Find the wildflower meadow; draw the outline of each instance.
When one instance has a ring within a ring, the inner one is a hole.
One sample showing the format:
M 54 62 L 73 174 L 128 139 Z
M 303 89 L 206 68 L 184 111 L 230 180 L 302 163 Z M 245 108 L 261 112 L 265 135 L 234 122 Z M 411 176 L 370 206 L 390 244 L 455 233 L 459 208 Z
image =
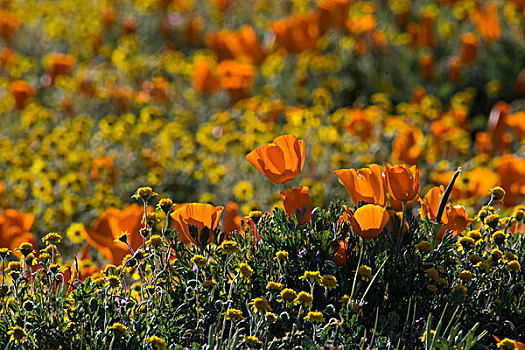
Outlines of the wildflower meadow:
M 525 350 L 525 120 L 525 0 L 0 0 L 0 348 L 5 349 L 258 349 Z

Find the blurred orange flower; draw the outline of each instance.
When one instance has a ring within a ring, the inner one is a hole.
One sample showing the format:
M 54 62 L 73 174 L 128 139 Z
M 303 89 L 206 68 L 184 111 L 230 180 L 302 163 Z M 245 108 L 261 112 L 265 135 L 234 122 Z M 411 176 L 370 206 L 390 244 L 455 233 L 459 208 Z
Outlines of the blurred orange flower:
M 216 33 L 211 33 L 206 36 L 206 44 L 215 54 L 218 60 L 236 59 L 240 61 L 244 61 L 251 64 L 260 65 L 264 60 L 266 56 L 253 28 L 250 26 L 244 26 L 238 31 L 230 31 L 222 30 Z
M 143 243 L 143 239 L 139 232 L 142 225 L 141 223 L 144 212 L 144 208 L 137 204 L 125 206 L 122 210 L 114 208 L 107 208 L 105 212 L 93 221 L 91 227 L 87 232 L 86 240 L 99 251 L 114 265 L 120 265 L 124 256 L 130 253 L 129 248 L 121 242 L 115 243 L 114 240 L 118 238 L 124 230 L 128 232 L 128 242 L 134 251 L 138 249 Z
M 60 53 L 53 53 L 49 58 L 49 73 L 51 77 L 52 81 L 60 74 L 69 74 L 69 73 L 76 62 L 76 59 L 72 55 Z
M 345 268 L 348 264 L 347 249 L 348 251 L 348 237 L 344 239 L 346 240 L 341 240 L 338 245 L 338 249 L 334 255 L 332 261 L 338 266 L 345 266 Z
M 244 98 L 248 97 L 251 92 L 253 83 L 256 73 L 255 67 L 247 63 L 241 63 L 231 60 L 225 60 L 220 63 L 218 67 L 219 82 L 221 87 L 229 92 L 232 102 L 236 102 Z
M 363 168 L 356 171 L 355 169 L 345 169 L 337 170 L 334 172 L 338 177 L 340 183 L 344 186 L 354 205 L 358 205 L 360 201 L 381 206 L 386 206 L 386 197 L 385 182 L 383 176 L 383 166 L 376 164 L 370 164 L 367 168 Z
M 423 138 L 423 133 L 418 127 L 411 125 L 406 125 L 406 128 L 403 128 L 400 134 L 395 137 L 392 143 L 392 153 L 391 158 L 393 163 L 402 162 L 411 165 L 415 165 L 419 160 L 422 154 L 422 148 L 420 145 Z
M 309 188 L 305 186 L 295 188 L 287 189 L 280 192 L 285 212 L 289 215 L 295 216 L 297 211 L 301 214 L 299 224 L 305 224 L 311 220 L 312 202 L 309 193 Z M 303 210 L 305 214 L 302 214 Z
M 226 206 L 225 211 L 225 216 L 223 224 L 223 229 L 226 234 L 228 234 L 234 231 L 242 232 L 242 226 L 241 224 L 242 218 L 239 214 L 239 207 L 237 203 L 233 202 L 229 202 Z
M 15 104 L 17 109 L 22 109 L 25 107 L 26 101 L 30 98 L 35 95 L 35 90 L 33 86 L 26 82 L 21 80 L 17 80 L 10 84 L 10 91 L 12 95 L 15 100 Z
M 294 179 L 301 172 L 304 165 L 305 157 L 305 144 L 303 140 L 298 140 L 296 136 L 290 134 L 277 137 L 272 143 L 262 145 L 246 155 L 246 159 L 251 163 L 266 177 L 275 184 L 281 184 Z
M 378 236 L 383 231 L 389 220 L 389 215 L 386 209 L 380 206 L 372 204 L 367 204 L 352 212 L 348 207 L 344 206 L 345 212 L 355 234 L 356 234 L 364 239 L 372 239 Z
M 299 53 L 306 50 L 315 48 L 318 40 L 322 34 L 320 27 L 320 14 L 317 12 L 313 12 L 308 14 L 295 15 L 270 24 L 270 29 L 275 33 L 277 42 L 289 52 L 294 53 Z
M 195 245 L 209 245 L 214 239 L 214 230 L 218 228 L 221 215 L 224 208 L 223 206 L 215 207 L 209 204 L 193 203 L 189 203 L 176 210 L 170 215 L 173 220 L 173 226 L 179 234 L 179 240 L 185 244 L 193 243 Z M 190 233 L 194 229 L 190 229 L 190 226 L 195 226 L 197 230 L 197 237 L 193 237 Z M 199 242 L 205 238 L 201 235 L 208 230 L 208 236 L 204 242 Z
M 476 29 L 483 39 L 487 42 L 493 42 L 499 40 L 501 34 L 501 30 L 499 22 L 498 13 L 498 6 L 496 2 L 493 1 L 488 3 L 478 3 L 477 8 L 473 11 L 471 16 L 472 20 L 476 26 Z
M 389 194 L 395 200 L 403 202 L 407 202 L 414 199 L 418 194 L 420 182 L 419 175 L 419 170 L 416 166 L 412 166 L 409 170 L 405 165 L 390 166 L 392 165 L 385 163 L 386 186 Z
M 33 225 L 35 218 L 34 214 L 30 213 L 26 213 L 13 209 L 5 209 L 0 216 L 0 246 L 8 248 L 16 255 L 20 258 L 22 256 L 20 252 L 13 250 L 18 247 L 22 242 L 29 242 L 36 248 L 37 246 L 33 235 L 30 231 L 32 225 Z
M 215 74 L 212 69 L 212 66 L 207 58 L 199 58 L 195 63 L 193 74 L 193 86 L 195 90 L 201 93 L 209 94 L 214 92 L 219 89 L 219 82 Z
M 471 33 L 464 33 L 461 39 L 462 46 L 461 49 L 461 63 L 469 64 L 475 61 L 477 56 L 477 51 L 479 40 L 475 34 Z
M 21 19 L 15 14 L 4 10 L 0 10 L 0 35 L 5 41 L 9 41 L 15 33 L 18 30 L 22 23 Z
M 499 159 L 499 164 L 497 167 L 497 171 L 500 177 L 500 181 L 501 186 L 506 192 L 503 202 L 505 206 L 512 206 L 516 204 L 521 196 L 525 196 L 525 159 L 519 157 L 514 155 L 505 155 Z

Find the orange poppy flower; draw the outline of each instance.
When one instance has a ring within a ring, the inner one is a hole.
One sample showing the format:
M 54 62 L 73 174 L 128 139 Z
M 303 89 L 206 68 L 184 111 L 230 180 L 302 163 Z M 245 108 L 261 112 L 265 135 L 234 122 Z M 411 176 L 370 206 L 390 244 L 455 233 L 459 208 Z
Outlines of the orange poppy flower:
M 474 62 L 477 56 L 477 52 L 479 40 L 475 34 L 471 33 L 464 33 L 461 39 L 462 44 L 461 49 L 461 62 L 467 64 Z
M 51 75 L 52 81 L 60 74 L 69 74 L 71 68 L 75 65 L 76 61 L 75 57 L 71 55 L 60 53 L 55 53 L 48 57 L 49 67 L 49 74 Z
M 385 163 L 386 186 L 390 197 L 398 201 L 405 202 L 413 200 L 418 194 L 420 182 L 419 175 L 419 170 L 416 166 L 412 166 L 409 170 L 405 165 L 390 166 L 392 165 Z
M 303 140 L 298 140 L 296 136 L 290 134 L 277 137 L 272 143 L 262 145 L 246 155 L 246 159 L 251 163 L 266 177 L 275 184 L 281 184 L 294 179 L 301 172 L 304 165 L 305 157 L 305 144 Z
M 25 105 L 27 100 L 32 97 L 35 93 L 34 87 L 30 84 L 21 80 L 11 82 L 10 87 L 10 91 L 12 95 L 15 100 L 15 104 L 17 109 L 23 109 Z
M 501 156 L 499 164 L 497 167 L 497 172 L 500 176 L 501 186 L 506 192 L 506 194 L 503 202 L 506 207 L 516 205 L 520 196 L 525 196 L 525 159 L 512 155 L 506 155 L 502 157 Z
M 8 248 L 16 255 L 20 258 L 23 255 L 13 249 L 18 248 L 21 243 L 28 242 L 32 244 L 36 248 L 36 243 L 33 235 L 30 231 L 31 227 L 34 223 L 35 217 L 32 213 L 26 213 L 13 209 L 5 209 L 0 216 L 0 246 Z
M 215 207 L 209 204 L 193 203 L 189 203 L 174 211 L 171 216 L 175 230 L 179 233 L 179 239 L 185 244 L 193 243 L 195 245 L 200 245 L 200 243 L 207 245 L 211 243 L 214 239 L 214 232 L 218 227 L 221 215 L 224 208 L 223 206 Z M 193 237 L 190 233 L 190 226 L 195 226 L 197 229 L 197 237 Z M 205 242 L 199 242 L 205 237 L 202 237 L 202 233 L 206 231 L 205 228 L 207 229 L 209 234 Z
M 287 215 L 296 215 L 297 211 L 300 213 L 300 217 L 299 224 L 305 224 L 311 220 L 312 202 L 309 193 L 309 188 L 305 186 L 295 188 L 287 189 L 280 192 L 283 203 L 284 209 Z
M 520 342 L 516 341 L 515 344 L 515 350 L 525 350 L 525 343 Z M 503 340 L 500 340 L 498 337 L 494 336 L 494 338 L 498 344 L 499 343 Z
M 411 125 L 405 125 L 400 134 L 396 136 L 392 143 L 392 154 L 391 156 L 392 162 L 404 162 L 405 164 L 414 165 L 418 162 L 422 154 L 422 148 L 420 145 L 423 138 L 423 133 L 418 127 Z
M 137 204 L 133 204 L 125 207 L 121 210 L 114 208 L 107 208 L 105 212 L 93 221 L 91 228 L 87 232 L 86 240 L 99 251 L 114 265 L 120 265 L 124 256 L 130 253 L 129 249 L 124 243 L 118 242 L 114 242 L 121 234 L 124 230 L 128 232 L 128 242 L 134 251 L 138 249 L 143 243 L 143 239 L 139 232 L 144 211 L 143 207 Z
M 22 24 L 20 17 L 15 14 L 1 9 L 0 14 L 0 35 L 5 41 L 9 41 Z
M 332 259 L 333 262 L 338 266 L 345 266 L 345 268 L 348 264 L 347 250 L 348 248 L 348 238 L 345 238 L 345 240 L 341 240 L 339 243 L 338 249 L 336 253 L 334 255 Z
M 248 97 L 251 92 L 254 79 L 257 73 L 255 68 L 253 65 L 246 63 L 239 63 L 233 60 L 226 60 L 219 63 L 218 70 L 219 82 L 221 87 L 229 92 L 231 101 L 235 102 Z
M 434 187 L 428 191 L 424 198 L 420 198 L 419 201 L 421 205 L 420 214 L 421 219 L 425 220 L 426 217 L 435 223 L 440 203 L 444 193 L 444 189 L 442 185 L 438 187 Z M 442 220 L 447 218 L 443 217 L 442 216 Z
M 476 26 L 478 32 L 486 42 L 493 42 L 499 40 L 501 34 L 501 30 L 499 22 L 498 11 L 498 6 L 496 2 L 490 2 L 483 6 L 479 5 L 473 12 L 471 16 L 472 20 Z
M 225 218 L 223 224 L 223 228 L 224 232 L 228 234 L 234 231 L 242 232 L 242 226 L 241 224 L 242 218 L 239 214 L 239 208 L 238 204 L 233 202 L 229 202 L 225 209 Z
M 219 89 L 219 82 L 215 74 L 212 69 L 212 66 L 209 61 L 205 58 L 200 58 L 195 62 L 193 74 L 193 86 L 195 90 L 201 93 L 208 94 L 215 92 Z
M 382 174 L 383 172 L 383 167 L 377 164 L 371 164 L 367 168 L 363 168 L 356 171 L 355 169 L 345 169 L 337 170 L 334 172 L 338 177 L 340 183 L 344 186 L 352 201 L 356 206 L 362 201 L 370 204 L 374 204 L 382 206 L 386 206 L 386 199 L 385 182 Z
M 372 239 L 378 236 L 383 230 L 387 224 L 389 219 L 389 215 L 386 209 L 380 206 L 372 204 L 368 204 L 358 208 L 353 214 L 347 206 L 343 206 L 353 230 L 356 234 L 364 239 Z
M 299 53 L 306 50 L 315 48 L 318 40 L 322 34 L 320 26 L 320 12 L 313 12 L 311 13 L 296 15 L 271 23 L 270 28 L 275 34 L 277 42 L 289 52 L 294 53 Z

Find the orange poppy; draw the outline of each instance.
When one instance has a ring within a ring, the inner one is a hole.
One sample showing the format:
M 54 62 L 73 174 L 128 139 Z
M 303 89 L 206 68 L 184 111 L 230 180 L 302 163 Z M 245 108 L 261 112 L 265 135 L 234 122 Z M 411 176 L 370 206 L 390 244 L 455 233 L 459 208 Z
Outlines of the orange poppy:
M 75 65 L 76 61 L 75 57 L 71 55 L 60 53 L 53 53 L 49 58 L 49 74 L 51 75 L 52 81 L 60 74 L 69 74 L 71 68 Z
M 402 132 L 393 139 L 392 146 L 392 154 L 391 156 L 392 162 L 404 162 L 405 164 L 414 165 L 418 162 L 421 157 L 423 149 L 420 145 L 423 138 L 423 133 L 418 127 L 411 125 L 405 125 Z
M 405 165 L 390 166 L 392 165 L 385 163 L 385 167 L 386 185 L 389 195 L 395 200 L 403 202 L 407 202 L 413 200 L 418 194 L 420 182 L 419 175 L 419 170 L 416 166 L 412 166 L 409 170 Z
M 11 82 L 10 87 L 10 91 L 12 95 L 15 100 L 15 104 L 17 109 L 23 109 L 25 105 L 27 100 L 32 97 L 35 93 L 34 87 L 30 84 L 21 80 Z
M 224 208 L 223 206 L 215 207 L 209 204 L 193 203 L 189 203 L 174 211 L 171 216 L 175 230 L 179 233 L 179 239 L 185 244 L 193 243 L 195 245 L 202 245 L 200 243 L 207 245 L 211 243 L 214 239 L 214 232 L 218 227 L 221 215 Z M 190 226 L 196 227 L 197 231 L 197 237 L 192 237 Z M 208 230 L 208 236 L 204 242 L 200 240 L 205 238 L 201 235 L 207 230 Z
M 128 232 L 128 242 L 134 251 L 138 249 L 143 243 L 143 239 L 139 232 L 142 225 L 141 221 L 144 213 L 144 208 L 138 204 L 133 204 L 125 207 L 121 210 L 114 208 L 107 208 L 105 212 L 94 220 L 89 231 L 87 231 L 86 240 L 99 251 L 114 265 L 120 265 L 124 256 L 130 253 L 129 249 L 124 243 L 118 242 L 114 242 L 121 234 L 124 230 Z
M 226 60 L 219 63 L 218 70 L 219 82 L 221 87 L 229 92 L 231 101 L 235 102 L 248 97 L 251 92 L 254 79 L 257 72 L 253 65 L 246 63 L 239 63 L 233 60 Z
M 223 224 L 223 228 L 224 232 L 228 234 L 234 231 L 242 232 L 242 227 L 241 223 L 242 219 L 239 213 L 239 208 L 238 204 L 233 202 L 229 202 L 225 209 L 225 218 Z
M 515 350 L 525 350 L 525 343 L 520 342 L 516 341 L 515 344 Z M 498 337 L 494 336 L 494 338 L 496 341 L 496 342 L 500 343 L 501 341 Z
M 383 170 L 382 166 L 375 164 L 371 164 L 367 168 L 363 168 L 356 171 L 355 169 L 345 169 L 337 170 L 334 172 L 338 177 L 340 183 L 344 186 L 352 201 L 356 206 L 362 201 L 370 204 L 374 204 L 382 206 L 386 206 L 386 199 L 385 182 L 382 174 Z
M 311 220 L 312 202 L 309 193 L 309 188 L 305 186 L 301 186 L 296 188 L 288 189 L 281 191 L 280 193 L 285 211 L 287 215 L 296 215 L 298 211 L 300 213 L 300 217 L 299 224 L 305 224 Z
M 266 177 L 275 184 L 281 184 L 294 179 L 301 172 L 304 165 L 305 157 L 305 144 L 303 140 L 298 140 L 296 136 L 290 134 L 277 137 L 272 143 L 262 145 L 246 155 L 246 159 L 251 163 Z
M 8 248 L 21 259 L 22 254 L 13 249 L 18 248 L 21 243 L 28 242 L 32 244 L 36 248 L 36 243 L 33 235 L 30 231 L 32 225 L 33 225 L 35 218 L 34 214 L 30 213 L 26 213 L 13 209 L 5 209 L 0 216 L 0 246 Z
M 349 239 L 345 237 L 345 240 L 341 240 L 339 243 L 338 249 L 331 260 L 338 266 L 345 266 L 345 268 L 348 264 L 347 249 L 348 251 L 348 243 Z
M 195 62 L 193 74 L 193 86 L 195 90 L 201 93 L 208 94 L 215 92 L 219 89 L 219 82 L 216 76 L 208 59 L 204 58 L 200 58 Z
M 315 48 L 318 40 L 322 34 L 320 26 L 320 12 L 313 12 L 306 14 L 296 15 L 274 22 L 270 24 L 270 29 L 275 33 L 276 41 L 289 52 L 294 53 L 299 53 L 306 50 Z
M 475 34 L 471 33 L 464 33 L 461 39 L 462 44 L 461 49 L 461 62 L 467 64 L 474 62 L 477 56 L 477 52 L 479 40 Z
M 482 37 L 486 42 L 493 42 L 499 40 L 501 34 L 501 30 L 499 22 L 498 13 L 498 6 L 496 2 L 490 2 L 483 6 L 479 5 L 473 12 L 471 16 L 477 30 Z
M 372 204 L 368 204 L 359 208 L 353 212 L 347 207 L 343 206 L 347 215 L 347 217 L 354 232 L 356 234 L 364 239 L 372 239 L 378 236 L 383 230 L 387 224 L 390 217 L 387 210 L 380 206 Z
M 428 191 L 424 198 L 420 198 L 419 201 L 421 205 L 420 214 L 421 219 L 424 220 L 427 216 L 432 222 L 436 221 L 437 214 L 444 192 L 443 185 L 438 187 L 434 187 Z
M 525 159 L 512 155 L 506 155 L 502 157 L 501 156 L 497 170 L 501 180 L 501 186 L 506 192 L 503 202 L 505 206 L 512 206 L 516 204 L 520 196 L 525 196 Z
M 0 14 L 0 35 L 5 41 L 9 41 L 22 24 L 20 17 L 15 14 L 1 9 Z

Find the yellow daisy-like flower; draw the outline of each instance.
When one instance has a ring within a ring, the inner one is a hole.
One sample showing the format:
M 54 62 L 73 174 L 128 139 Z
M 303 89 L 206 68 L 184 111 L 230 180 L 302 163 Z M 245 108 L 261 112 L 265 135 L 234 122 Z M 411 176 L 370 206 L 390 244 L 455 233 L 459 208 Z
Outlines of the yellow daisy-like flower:
M 244 340 L 245 343 L 251 346 L 261 343 L 259 339 L 257 337 L 253 336 L 245 336 L 243 340 Z
M 260 314 L 264 314 L 271 310 L 271 309 L 266 299 L 261 297 L 258 297 L 248 304 L 252 306 L 253 310 L 258 313 Z
M 107 279 L 110 286 L 114 288 L 120 286 L 120 279 L 116 276 L 109 276 Z
M 146 341 L 147 343 L 152 345 L 154 349 L 159 350 L 163 349 L 167 349 L 166 341 L 163 339 L 159 337 L 154 335 L 146 339 Z
M 313 296 L 307 292 L 301 291 L 297 296 L 294 301 L 294 305 L 295 303 L 297 305 L 302 303 L 303 304 L 307 307 L 312 307 L 313 303 Z
M 154 248 L 154 249 L 164 245 L 162 238 L 160 235 L 153 235 L 147 240 L 146 245 L 149 247 Z
M 34 248 L 32 244 L 28 242 L 22 242 L 19 247 L 15 249 L 15 250 L 19 251 L 22 255 L 26 257 L 34 251 Z
M 464 270 L 465 271 L 461 271 L 459 275 L 459 279 L 465 282 L 469 282 L 473 280 L 472 273 L 470 271 Z
M 474 239 L 465 236 L 458 239 L 457 243 L 458 247 L 460 247 L 465 251 L 469 251 L 474 247 L 475 243 Z
M 497 214 L 491 214 L 486 217 L 484 221 L 485 224 L 492 228 L 496 228 L 498 226 L 500 219 L 499 215 Z
M 520 272 L 521 271 L 521 267 L 518 261 L 516 260 L 512 260 L 507 263 L 507 269 L 510 271 L 516 272 Z
M 430 280 L 437 281 L 439 277 L 438 271 L 434 268 L 428 268 L 430 269 L 425 269 L 425 274 L 429 279 Z
M 477 254 L 475 253 L 474 253 L 470 255 L 468 259 L 470 263 L 475 264 L 481 261 L 483 261 L 483 258 Z
M 504 259 L 509 262 L 509 261 L 518 260 L 518 259 L 517 255 L 511 252 L 506 252 L 504 256 Z
M 506 193 L 504 189 L 498 186 L 489 190 L 490 194 L 491 193 L 493 200 L 498 201 L 502 201 L 504 198 Z
M 5 258 L 11 254 L 11 251 L 7 248 L 0 248 L 0 258 L 4 260 L 5 260 Z
M 266 313 L 266 321 L 270 323 L 272 323 L 276 322 L 277 318 L 277 315 L 271 312 L 267 312 L 269 313 Z
M 62 236 L 57 233 L 53 232 L 51 232 L 42 238 L 42 241 L 47 245 L 55 245 L 60 243 L 62 238 Z
M 465 297 L 467 294 L 467 288 L 465 286 L 461 285 L 457 285 L 457 286 L 453 288 L 453 293 L 455 293 L 461 291 Z
M 323 275 L 322 278 L 321 285 L 326 289 L 334 289 L 338 286 L 337 281 L 337 280 L 334 276 L 330 275 Z
M 108 330 L 113 331 L 117 334 L 122 335 L 120 334 L 125 334 L 127 331 L 127 327 L 121 323 L 115 322 L 112 326 L 108 327 Z
M 133 199 L 137 199 L 140 198 L 144 201 L 147 202 L 149 199 L 150 198 L 158 195 L 158 193 L 153 192 L 152 188 L 150 187 L 139 187 L 136 192 L 132 197 Z
M 266 289 L 273 290 L 281 290 L 282 288 L 282 284 L 277 282 L 269 281 L 267 284 Z
M 114 240 L 115 243 L 119 242 L 126 243 L 128 242 L 127 239 L 128 232 L 126 231 L 122 231 L 118 238 Z
M 226 318 L 229 320 L 241 320 L 243 319 L 243 315 L 241 310 L 235 309 L 228 309 L 226 312 Z
M 226 240 L 221 243 L 221 244 L 217 249 L 217 250 L 230 255 L 239 251 L 239 249 L 238 245 L 236 241 L 228 240 Z
M 191 260 L 192 260 L 193 263 L 200 268 L 202 268 L 206 266 L 208 262 L 206 258 L 204 256 L 200 255 L 194 255 Z
M 346 294 L 342 296 L 339 301 L 344 305 L 347 304 L 350 299 L 350 298 L 351 297 Z
M 218 283 L 215 281 L 216 280 L 212 278 L 211 280 L 204 280 L 202 283 L 203 288 L 207 289 L 208 290 L 215 286 Z
M 501 250 L 497 249 L 493 249 L 491 252 L 491 254 L 494 260 L 494 257 L 498 258 L 495 260 L 498 260 L 502 258 L 503 256 L 503 252 Z
M 297 294 L 294 290 L 289 288 L 284 288 L 280 293 L 280 301 L 285 302 L 288 304 L 290 304 L 296 299 L 297 295 Z
M 416 249 L 425 254 L 432 253 L 433 251 L 433 247 L 430 241 L 422 241 L 421 242 L 415 245 Z
M 10 340 L 15 342 L 15 344 L 22 343 L 24 343 L 27 337 L 27 335 L 26 331 L 22 328 L 18 326 L 14 326 L 9 330 L 7 334 L 11 335 Z
M 472 230 L 467 233 L 467 236 L 471 238 L 475 241 L 477 241 L 482 238 L 482 236 L 480 230 Z
M 491 237 L 492 241 L 498 245 L 502 244 L 505 242 L 506 238 L 504 231 L 500 230 L 495 232 L 494 232 Z
M 370 280 L 373 278 L 372 271 L 372 270 L 369 266 L 365 265 L 362 265 L 358 270 L 358 275 L 360 275 L 363 279 Z
M 279 261 L 285 260 L 289 258 L 289 253 L 286 251 L 278 251 L 276 254 L 276 259 Z
M 235 198 L 239 201 L 242 202 L 249 200 L 253 196 L 254 192 L 253 186 L 248 182 L 246 181 L 241 181 L 235 186 L 234 191 Z
M 321 283 L 322 280 L 321 275 L 319 271 L 305 271 L 303 275 L 304 276 L 299 277 L 299 279 L 303 280 L 307 279 L 311 282 L 316 282 L 314 281 Z
M 84 235 L 86 231 L 84 225 L 81 223 L 74 223 L 70 225 L 66 231 L 66 235 L 72 243 L 81 243 L 85 241 L 85 237 Z
M 236 270 L 237 271 L 239 271 L 241 276 L 242 277 L 246 280 L 249 280 L 251 277 L 253 273 L 253 269 L 247 264 L 245 263 L 241 263 Z
M 325 322 L 325 319 L 322 313 L 323 312 L 315 311 L 309 311 L 307 315 L 303 318 L 307 321 L 315 323 L 320 323 Z

